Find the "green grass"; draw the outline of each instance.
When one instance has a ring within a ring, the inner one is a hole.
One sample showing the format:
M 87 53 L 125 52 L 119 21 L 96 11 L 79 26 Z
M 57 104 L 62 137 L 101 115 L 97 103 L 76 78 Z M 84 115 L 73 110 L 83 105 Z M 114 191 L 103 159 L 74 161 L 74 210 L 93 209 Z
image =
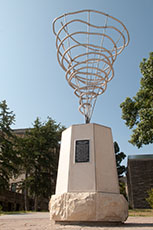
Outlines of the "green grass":
M 1 210 L 0 215 L 8 215 L 15 214 L 19 214 L 32 213 L 32 211 L 2 211 Z
M 153 217 L 153 209 L 135 209 L 131 210 L 130 208 L 129 212 L 129 216 L 144 216 L 142 217 L 148 216 L 149 218 L 149 216 Z
M 28 213 L 26 214 L 30 213 L 34 213 L 37 211 L 0 211 L 0 215 L 6 215 L 19 214 L 25 214 Z M 41 212 L 49 212 L 45 210 L 41 210 L 43 211 L 38 211 Z

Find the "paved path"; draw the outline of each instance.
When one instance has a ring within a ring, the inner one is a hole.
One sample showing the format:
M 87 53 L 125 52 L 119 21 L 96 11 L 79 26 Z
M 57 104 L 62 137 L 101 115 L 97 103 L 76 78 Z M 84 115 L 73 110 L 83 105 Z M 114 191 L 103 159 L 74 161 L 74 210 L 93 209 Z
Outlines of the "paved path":
M 120 226 L 105 226 L 99 225 L 99 226 L 72 225 L 62 225 L 56 224 L 55 226 L 54 222 L 49 220 L 49 213 L 31 213 L 29 214 L 24 214 L 8 215 L 0 216 L 0 230 L 153 230 L 153 217 L 129 217 L 125 224 L 124 224 Z

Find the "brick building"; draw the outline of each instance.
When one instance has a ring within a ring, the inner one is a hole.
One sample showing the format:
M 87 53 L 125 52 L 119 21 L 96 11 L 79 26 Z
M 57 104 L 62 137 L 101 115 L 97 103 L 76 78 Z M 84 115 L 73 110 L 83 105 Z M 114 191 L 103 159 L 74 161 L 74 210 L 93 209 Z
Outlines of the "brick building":
M 0 191 L 0 204 L 3 208 L 3 211 L 13 211 L 24 210 L 24 190 L 21 190 L 18 185 L 23 181 L 25 180 L 25 175 L 26 174 L 22 173 L 16 178 L 11 178 L 9 182 L 10 186 L 8 191 L 1 191 L 1 188 Z M 45 198 L 40 198 L 42 199 L 38 199 L 38 206 L 39 210 L 48 210 L 48 206 L 49 200 Z M 24 136 L 29 129 L 15 129 L 11 131 L 16 135 L 21 137 L 25 137 Z M 30 197 L 28 197 L 27 202 L 28 209 L 33 210 L 34 208 L 34 200 Z M 55 152 L 56 154 L 56 150 L 55 148 Z
M 147 203 L 146 199 L 148 196 L 148 195 L 147 191 L 153 188 L 153 154 L 149 154 L 151 155 L 137 155 L 129 156 L 128 159 L 127 177 L 128 195 L 129 200 L 129 204 L 131 208 L 150 208 L 149 204 Z

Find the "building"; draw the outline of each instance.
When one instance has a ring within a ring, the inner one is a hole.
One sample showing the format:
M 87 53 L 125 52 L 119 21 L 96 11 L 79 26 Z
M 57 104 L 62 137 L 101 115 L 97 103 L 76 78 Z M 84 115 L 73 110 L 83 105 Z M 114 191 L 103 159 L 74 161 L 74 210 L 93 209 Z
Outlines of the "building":
M 0 189 L 0 204 L 2 207 L 3 211 L 15 211 L 24 210 L 24 195 L 22 194 L 10 191 L 1 191 Z
M 127 179 L 128 193 L 129 203 L 130 207 L 134 209 L 135 208 L 139 209 L 140 208 L 150 208 L 149 204 L 147 203 L 146 199 L 148 196 L 148 195 L 147 191 L 153 188 L 153 154 L 149 154 L 151 155 L 133 155 L 128 157 Z
M 14 178 L 14 177 L 10 179 L 9 184 L 9 190 L 7 191 L 1 191 L 0 189 L 0 204 L 2 207 L 4 211 L 14 211 L 23 210 L 25 205 L 24 206 L 25 201 L 25 197 L 24 196 L 25 192 L 20 185 L 22 184 L 25 179 L 25 173 L 23 170 L 23 174 L 21 171 L 21 174 Z M 45 198 L 40 198 L 37 200 L 38 204 L 38 210 L 48 210 L 48 205 L 49 199 Z M 28 193 L 27 202 L 26 201 L 28 209 L 33 210 L 34 208 L 34 196 L 30 196 L 32 195 Z M 24 137 L 26 133 L 29 129 L 14 129 L 13 132 L 16 135 L 20 137 Z M 55 148 L 56 149 L 53 149 L 54 154 L 58 154 L 57 153 L 59 150 Z
M 20 192 L 17 188 L 17 184 L 24 179 L 25 176 L 24 175 L 20 175 L 18 178 L 14 179 L 12 178 L 10 181 L 10 189 L 6 191 L 7 190 L 3 191 L 0 190 L 0 204 L 2 207 L 4 212 L 5 211 L 15 211 L 24 210 L 24 195 L 20 189 Z M 18 136 L 24 136 L 27 129 L 16 129 L 12 131 Z M 29 206 L 31 201 L 29 198 L 28 200 L 28 204 Z

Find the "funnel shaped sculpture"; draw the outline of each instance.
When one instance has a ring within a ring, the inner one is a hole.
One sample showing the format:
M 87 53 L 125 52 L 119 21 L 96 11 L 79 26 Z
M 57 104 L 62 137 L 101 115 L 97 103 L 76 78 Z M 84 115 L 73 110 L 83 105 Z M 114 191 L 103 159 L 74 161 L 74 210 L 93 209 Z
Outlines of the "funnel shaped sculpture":
M 59 223 L 66 222 L 124 222 L 128 216 L 128 204 L 124 197 L 120 194 L 114 149 L 113 140 L 110 128 L 90 122 L 95 105 L 97 97 L 105 92 L 108 83 L 113 78 L 114 74 L 113 65 L 117 57 L 128 44 L 129 40 L 129 35 L 127 30 L 123 23 L 113 17 L 101 12 L 93 10 L 83 10 L 65 14 L 55 19 L 53 23 L 53 30 L 56 37 L 57 58 L 60 65 L 66 73 L 66 79 L 70 85 L 74 90 L 75 95 L 79 98 L 79 110 L 85 116 L 86 124 L 73 125 L 62 132 L 59 161 L 56 188 L 56 194 L 51 196 L 50 205 L 50 218 Z
M 55 19 L 53 23 L 53 31 L 56 36 L 57 59 L 60 65 L 66 73 L 66 79 L 70 85 L 74 90 L 75 95 L 79 98 L 79 110 L 85 117 L 86 123 L 90 122 L 96 101 L 97 97 L 105 92 L 108 82 L 111 81 L 114 75 L 113 65 L 117 57 L 129 43 L 129 35 L 127 30 L 123 23 L 117 19 L 109 15 L 99 11 L 93 10 L 80 10 L 82 11 L 73 12 L 65 14 Z

